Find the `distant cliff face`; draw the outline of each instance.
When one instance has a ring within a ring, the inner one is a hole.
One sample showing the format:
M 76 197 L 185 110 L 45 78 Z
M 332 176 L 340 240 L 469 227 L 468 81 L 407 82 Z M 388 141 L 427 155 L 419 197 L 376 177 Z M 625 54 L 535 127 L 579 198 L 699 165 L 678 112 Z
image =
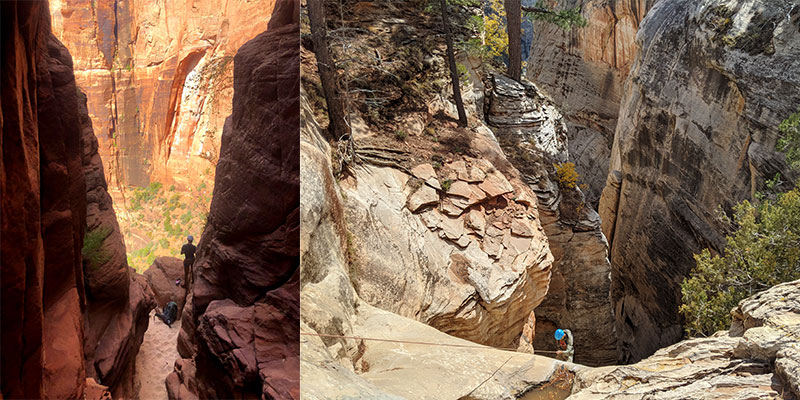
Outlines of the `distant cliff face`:
M 603 229 L 611 245 L 612 291 L 622 362 L 636 361 L 681 338 L 682 328 L 677 310 L 680 303 L 680 282 L 695 264 L 692 254 L 706 247 L 721 251 L 725 232 L 715 216 L 718 207 L 730 214 L 735 203 L 750 196 L 777 173 L 788 176 L 782 156 L 773 150 L 778 136 L 777 125 L 800 105 L 800 15 L 800 8 L 777 0 L 760 1 L 748 0 L 706 1 L 678 0 L 658 2 L 643 22 L 636 41 L 641 50 L 631 70 L 621 108 L 606 185 L 600 204 Z
M 538 21 L 535 25 L 531 54 L 527 69 L 527 77 L 547 93 L 565 117 L 568 127 L 570 160 L 576 163 L 577 169 L 587 186 L 586 194 L 588 203 L 596 207 L 604 184 L 625 79 L 638 52 L 635 37 L 640 23 L 648 11 L 657 0 L 569 0 L 558 6 L 563 8 L 580 6 L 588 25 L 570 32 L 563 32 L 553 24 Z
M 190 1 L 54 0 L 50 2 L 54 32 L 72 53 L 77 85 L 87 94 L 89 111 L 99 143 L 99 148 L 110 183 L 144 186 L 151 180 L 185 183 L 206 171 L 211 178 L 218 157 L 224 120 L 231 112 L 233 57 L 240 45 L 266 29 L 275 1 L 215 0 Z

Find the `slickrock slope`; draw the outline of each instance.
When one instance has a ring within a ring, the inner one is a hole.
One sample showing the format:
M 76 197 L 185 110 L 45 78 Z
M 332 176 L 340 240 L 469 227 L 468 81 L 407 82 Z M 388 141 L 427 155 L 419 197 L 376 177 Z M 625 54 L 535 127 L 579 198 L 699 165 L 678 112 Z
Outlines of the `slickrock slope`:
M 156 305 L 155 298 L 144 277 L 128 267 L 124 242 L 108 191 L 96 140 L 86 108 L 86 97 L 79 92 L 79 115 L 82 126 L 83 160 L 87 192 L 86 241 L 99 240 L 99 246 L 88 253 L 84 251 L 83 267 L 85 276 L 87 305 L 84 320 L 85 332 L 84 347 L 87 375 L 100 383 L 109 387 L 114 397 L 129 397 L 134 393 L 133 384 L 134 361 L 148 326 L 148 314 Z
M 639 25 L 648 11 L 657 0 L 570 0 L 558 2 L 560 8 L 570 8 L 580 6 L 588 26 L 565 33 L 553 24 L 542 22 L 534 23 L 534 34 L 530 58 L 528 62 L 527 77 L 551 96 L 555 104 L 563 114 L 568 127 L 570 161 L 576 162 L 577 170 L 588 187 L 586 191 L 587 203 L 596 207 L 605 181 L 625 80 L 638 51 L 635 39 Z
M 560 187 L 553 164 L 568 159 L 566 127 L 560 114 L 549 100 L 530 82 L 516 82 L 501 75 L 493 75 L 486 96 L 486 117 L 511 163 L 521 172 L 523 181 L 528 184 L 537 196 L 541 221 L 554 257 L 549 289 L 544 301 L 535 310 L 536 323 L 534 347 L 539 350 L 557 351 L 553 335 L 556 328 L 569 328 L 575 336 L 575 362 L 593 366 L 613 364 L 617 358 L 613 311 L 610 300 L 610 267 L 607 242 L 601 231 L 599 215 L 585 201 L 580 189 Z
M 778 0 L 760 1 L 743 0 L 713 1 L 677 0 L 657 3 L 643 22 L 636 41 L 642 50 L 633 67 L 620 112 L 607 183 L 600 204 L 603 230 L 611 245 L 612 287 L 621 362 L 634 362 L 680 339 L 683 330 L 677 310 L 680 302 L 679 283 L 695 264 L 691 255 L 705 247 L 721 250 L 725 233 L 714 215 L 720 205 L 730 215 L 732 205 L 761 189 L 759 184 L 779 172 L 784 180 L 787 174 L 782 155 L 773 151 L 778 136 L 777 127 L 800 103 L 800 42 L 800 8 Z
M 99 396 L 110 386 L 113 392 L 124 392 L 125 380 L 147 324 L 146 316 L 151 300 L 142 281 L 130 276 L 124 261 L 124 249 L 111 206 L 83 98 L 75 84 L 70 53 L 51 33 L 46 2 L 2 2 L 2 95 L 3 101 L 2 200 L 2 397 L 7 398 L 77 398 Z M 98 230 L 105 232 L 94 257 L 82 257 L 82 248 L 87 231 Z
M 302 97 L 301 162 L 301 331 L 308 334 L 301 337 L 302 398 L 439 399 L 443 398 L 512 399 L 559 376 L 570 376 L 576 366 L 529 354 L 496 350 L 450 336 L 433 327 L 483 343 L 502 344 L 519 335 L 530 310 L 518 304 L 537 305 L 546 290 L 551 258 L 539 222 L 534 195 L 512 172 L 514 168 L 503 159 L 487 128 L 471 143 L 489 155 L 485 161 L 473 159 L 456 160 L 436 170 L 425 163 L 411 170 L 414 177 L 392 168 L 366 167 L 357 169 L 357 180 L 337 182 L 331 171 L 330 147 L 322 137 L 304 92 Z M 363 337 L 475 347 L 465 348 L 313 336 L 319 334 Z M 452 180 L 447 191 L 430 188 L 439 184 L 437 173 Z M 512 324 L 507 332 L 498 332 L 499 323 Z M 510 170 L 492 169 L 489 165 L 499 165 Z M 519 196 L 512 201 L 511 190 Z
M 767 399 L 800 397 L 800 280 L 776 286 L 742 301 L 733 312 L 733 322 L 729 331 L 721 331 L 710 337 L 683 341 L 658 351 L 652 356 L 633 365 L 600 368 L 578 372 L 576 392 L 570 399 L 593 399 L 602 397 L 608 399 Z
M 175 370 L 166 380 L 170 399 L 256 397 L 286 399 L 299 397 L 299 339 L 297 330 L 299 318 L 299 154 L 297 133 L 299 129 L 299 1 L 283 0 L 276 5 L 268 30 L 242 46 L 235 57 L 233 113 L 226 123 L 209 220 L 199 245 L 190 292 L 182 316 L 178 347 L 181 358 L 176 361 Z
M 211 175 L 218 157 L 224 120 L 231 113 L 233 56 L 242 44 L 266 29 L 276 1 L 216 0 L 190 1 L 54 0 L 50 2 L 54 32 L 71 52 L 75 61 L 76 83 L 87 95 L 89 112 L 98 138 L 101 158 L 113 184 L 146 185 L 151 179 L 166 182 L 188 183 L 194 177 L 208 169 Z

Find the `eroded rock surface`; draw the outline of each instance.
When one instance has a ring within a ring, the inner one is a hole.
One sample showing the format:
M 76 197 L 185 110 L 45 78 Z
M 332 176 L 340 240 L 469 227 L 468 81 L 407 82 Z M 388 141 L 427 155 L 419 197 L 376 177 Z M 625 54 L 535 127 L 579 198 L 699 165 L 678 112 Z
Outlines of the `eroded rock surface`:
M 213 177 L 213 166 L 219 155 L 224 120 L 230 114 L 233 94 L 233 56 L 241 45 L 266 29 L 275 4 L 274 0 L 252 2 L 243 0 L 230 1 L 214 0 L 192 1 L 54 0 L 50 2 L 54 32 L 70 51 L 74 57 L 77 84 L 88 96 L 88 108 L 99 142 L 99 148 L 109 180 L 115 184 L 144 186 L 151 180 L 189 185 L 192 177 L 209 168 Z
M 570 160 L 574 162 L 577 170 L 587 185 L 586 195 L 587 203 L 596 207 L 606 178 L 614 134 L 626 78 L 639 50 L 635 40 L 639 25 L 648 11 L 657 0 L 570 0 L 559 2 L 559 7 L 564 9 L 579 6 L 588 26 L 565 32 L 552 23 L 535 22 L 531 55 L 528 62 L 527 77 L 550 95 L 554 103 L 563 114 L 568 128 Z
M 500 75 L 494 75 L 488 90 L 486 117 L 510 161 L 521 173 L 522 180 L 532 189 L 538 201 L 542 225 L 554 257 L 553 270 L 547 295 L 542 303 L 535 310 L 535 337 L 533 345 L 538 350 L 557 351 L 553 333 L 558 328 L 568 328 L 573 332 L 575 340 L 575 362 L 592 366 L 613 364 L 617 358 L 614 322 L 610 299 L 610 270 L 607 242 L 601 231 L 599 216 L 585 200 L 580 189 L 560 184 L 555 172 L 555 164 L 568 160 L 566 127 L 561 115 L 550 100 L 545 97 L 536 86 L 527 81 L 517 82 Z
M 235 59 L 233 113 L 226 123 L 209 220 L 198 247 L 191 286 L 183 312 L 178 347 L 181 357 L 166 382 L 169 398 L 232 398 L 237 396 L 271 398 L 299 398 L 299 340 L 297 328 L 299 319 L 299 174 L 298 170 L 299 90 L 299 1 L 278 1 L 267 31 L 240 47 Z
M 502 351 L 474 343 L 503 344 L 519 336 L 531 310 L 544 296 L 551 259 L 539 221 L 535 195 L 519 179 L 485 126 L 472 143 L 486 157 L 457 159 L 436 169 L 424 163 L 410 169 L 410 174 L 390 168 L 366 167 L 358 172 L 355 181 L 337 182 L 331 171 L 330 148 L 320 133 L 311 108 L 303 94 L 301 141 L 301 304 L 301 369 L 303 398 L 439 399 L 444 398 L 487 399 L 513 399 L 560 373 L 569 376 L 579 367 L 526 353 Z M 388 342 L 317 335 L 328 335 L 395 340 L 414 343 Z M 501 322 L 514 325 L 513 334 L 496 331 Z M 452 304 L 463 304 L 458 314 L 452 315 Z M 450 336 L 441 331 L 470 338 L 472 342 Z M 533 304 L 530 308 L 508 303 L 511 299 L 520 304 Z M 429 187 L 433 192 L 414 196 Z
M 106 388 L 116 394 L 129 394 L 131 366 L 147 324 L 147 313 L 152 306 L 152 297 L 142 279 L 130 273 L 125 260 L 125 250 L 111 203 L 84 98 L 75 85 L 70 54 L 51 32 L 46 2 L 2 2 L 4 68 L 2 72 L 3 108 L 2 238 L 3 398 L 98 398 L 104 396 Z M 96 246 L 88 251 L 83 241 L 94 233 Z
M 727 0 L 723 1 L 659 1 L 643 20 L 636 42 L 642 49 L 632 68 L 620 112 L 607 183 L 600 204 L 603 230 L 611 245 L 612 289 L 621 362 L 634 362 L 680 339 L 682 331 L 678 308 L 680 301 L 680 283 L 695 263 L 691 255 L 705 248 L 722 251 L 725 229 L 715 215 L 720 207 L 730 215 L 734 204 L 761 189 L 763 182 L 780 172 L 784 180 L 791 175 L 774 149 L 780 122 L 796 110 L 800 97 L 800 51 L 798 31 L 800 9 L 782 1 Z
M 733 320 L 730 331 L 721 331 L 710 337 L 683 341 L 660 350 L 646 359 L 631 365 L 599 368 L 579 372 L 574 395 L 569 399 L 591 399 L 600 397 L 610 399 L 681 399 L 686 398 L 709 399 L 767 399 L 800 397 L 797 356 L 800 350 L 800 280 L 776 286 L 742 301 L 732 312 Z

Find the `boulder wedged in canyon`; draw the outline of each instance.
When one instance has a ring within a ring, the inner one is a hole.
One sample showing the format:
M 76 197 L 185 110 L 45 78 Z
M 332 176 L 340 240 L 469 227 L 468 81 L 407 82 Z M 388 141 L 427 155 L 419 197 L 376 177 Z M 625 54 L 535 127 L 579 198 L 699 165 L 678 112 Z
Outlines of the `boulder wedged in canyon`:
M 635 40 L 639 25 L 649 10 L 657 0 L 569 0 L 559 2 L 559 9 L 579 7 L 588 25 L 565 32 L 554 24 L 546 22 L 535 22 L 533 39 L 526 77 L 547 93 L 564 116 L 568 129 L 570 160 L 576 164 L 576 169 L 587 185 L 586 194 L 588 204 L 597 205 L 605 182 L 618 115 L 626 78 L 639 50 Z
M 213 166 L 218 158 L 224 120 L 231 113 L 233 56 L 242 44 L 266 29 L 276 1 L 214 0 L 192 1 L 54 0 L 50 2 L 54 32 L 73 54 L 77 85 L 89 96 L 88 108 L 99 142 L 99 150 L 112 185 L 146 186 L 150 180 L 190 185 L 193 177 L 208 171 L 213 179 Z
M 800 70 L 800 41 L 796 35 L 800 9 L 779 1 L 728 0 L 723 2 L 681 0 L 657 2 L 642 23 L 636 40 L 641 52 L 633 65 L 621 106 L 607 182 L 600 204 L 603 230 L 609 240 L 612 269 L 612 290 L 621 363 L 636 361 L 682 338 L 682 330 L 678 307 L 681 300 L 680 283 L 695 264 L 692 255 L 707 247 L 717 252 L 723 250 L 725 230 L 716 213 L 720 208 L 730 215 L 735 204 L 763 189 L 763 183 L 780 172 L 784 180 L 792 175 L 774 148 L 779 134 L 776 127 L 800 104 L 800 77 L 794 71 Z
M 169 398 L 231 398 L 239 396 L 269 398 L 299 398 L 299 338 L 297 329 L 299 318 L 299 146 L 297 134 L 299 127 L 299 0 L 278 1 L 267 31 L 241 46 L 235 57 L 233 112 L 225 126 L 212 203 L 207 225 L 199 245 L 189 292 L 182 316 L 178 348 L 182 358 L 176 361 L 175 370 L 166 380 Z
M 460 158 L 435 169 L 429 164 L 420 164 L 407 173 L 390 168 L 372 167 L 356 168 L 356 182 L 338 182 L 331 171 L 331 149 L 319 130 L 311 107 L 303 91 L 301 139 L 301 325 L 301 396 L 310 399 L 347 398 L 400 399 L 512 399 L 559 376 L 570 376 L 581 367 L 530 354 L 497 350 L 446 334 L 463 335 L 481 343 L 505 343 L 520 336 L 523 323 L 546 290 L 551 257 L 538 221 L 535 196 L 515 175 L 485 126 L 471 144 L 482 151 L 485 159 Z M 496 333 L 498 323 L 515 323 L 514 333 Z M 462 302 L 463 313 L 451 317 L 449 303 Z M 496 314 L 505 310 L 515 314 L 502 318 Z M 510 298 L 531 308 L 508 304 Z M 474 320 L 476 314 L 485 320 L 485 327 Z M 508 262 L 507 269 L 495 263 L 497 259 Z M 398 340 L 406 343 L 373 341 L 368 339 Z M 497 285 L 502 282 L 509 284 L 504 290 Z M 431 188 L 433 195 L 419 193 Z M 448 183 L 442 188 L 439 179 Z M 511 192 L 519 194 L 513 201 Z
M 710 337 L 686 340 L 660 350 L 634 365 L 606 367 L 578 372 L 574 395 L 569 399 L 592 399 L 596 398 L 619 399 L 678 399 L 691 398 L 714 399 L 767 399 L 800 397 L 800 378 L 797 357 L 800 351 L 800 280 L 778 285 L 744 300 L 732 311 L 733 319 L 730 330 L 718 332 Z
M 568 159 L 566 126 L 559 111 L 534 85 L 526 81 L 516 82 L 502 75 L 493 75 L 486 94 L 486 118 L 510 162 L 520 171 L 522 179 L 534 192 L 539 205 L 539 215 L 554 258 L 549 288 L 545 299 L 535 310 L 535 330 L 534 349 L 551 351 L 557 350 L 553 335 L 556 328 L 569 328 L 575 336 L 575 362 L 593 366 L 613 364 L 617 358 L 613 311 L 610 299 L 610 278 L 611 266 L 608 259 L 608 246 L 600 227 L 599 215 L 585 201 L 580 189 L 559 184 L 555 165 Z
M 119 394 L 129 394 L 127 380 L 133 372 L 130 368 L 147 325 L 147 314 L 154 303 L 142 278 L 131 275 L 125 261 L 125 249 L 111 204 L 83 94 L 76 88 L 69 51 L 51 33 L 47 5 L 43 2 L 3 2 L 3 115 L 2 234 L 3 398 L 93 398 L 103 396 L 106 389 Z
M 163 309 L 168 302 L 173 301 L 178 304 L 179 316 L 183 309 L 186 293 L 184 279 L 184 271 L 183 260 L 172 257 L 160 257 L 155 259 L 151 267 L 147 270 L 143 274 L 147 280 L 148 285 L 153 291 L 156 297 L 157 306 Z M 182 280 L 180 285 L 175 284 L 177 279 Z

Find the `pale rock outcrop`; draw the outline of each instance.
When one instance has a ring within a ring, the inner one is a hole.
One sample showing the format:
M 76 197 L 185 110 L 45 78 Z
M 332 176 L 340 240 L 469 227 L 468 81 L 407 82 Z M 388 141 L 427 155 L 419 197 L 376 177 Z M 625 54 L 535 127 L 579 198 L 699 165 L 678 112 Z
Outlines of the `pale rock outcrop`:
M 800 377 L 797 373 L 800 348 L 800 280 L 776 286 L 742 301 L 732 312 L 733 318 L 730 331 L 721 331 L 708 338 L 690 339 L 659 350 L 648 358 L 632 365 L 605 367 L 579 372 L 571 400 L 596 398 L 617 399 L 767 399 L 800 397 Z
M 531 192 L 509 172 L 501 173 L 488 166 L 502 164 L 499 158 L 455 160 L 436 170 L 426 163 L 410 169 L 411 175 L 389 168 L 357 167 L 357 182 L 337 182 L 331 171 L 330 147 L 323 139 L 303 92 L 301 142 L 301 357 L 302 397 L 309 399 L 373 398 L 378 399 L 512 399 L 561 375 L 569 379 L 580 367 L 537 356 L 493 349 L 447 335 L 422 321 L 486 343 L 507 343 L 516 337 L 497 330 L 503 309 L 513 314 L 503 323 L 514 323 L 518 328 L 510 330 L 518 337 L 530 310 L 518 310 L 508 300 L 535 305 L 546 291 L 550 257 L 536 214 L 536 203 Z M 438 180 L 450 181 L 448 190 L 440 189 L 438 200 L 413 213 L 408 207 L 408 197 Z M 453 302 L 463 302 L 461 315 L 449 315 Z M 424 343 L 398 343 L 340 337 L 361 337 Z M 509 194 L 525 192 L 525 203 L 516 203 Z M 485 147 L 498 149 L 486 136 Z M 482 313 L 485 328 L 473 316 Z M 503 267 L 497 260 L 509 261 L 508 267 Z M 485 337 L 491 331 L 500 337 Z M 447 215 L 443 204 L 451 204 Z M 509 284 L 504 292 L 498 284 Z M 482 217 L 484 232 L 479 235 Z M 495 253 L 487 250 L 492 242 Z
M 276 1 L 218 0 L 189 1 L 53 0 L 50 4 L 54 32 L 70 51 L 75 61 L 76 83 L 87 94 L 89 111 L 99 142 L 99 150 L 110 181 L 115 185 L 145 185 L 151 180 L 189 185 L 192 177 L 209 170 L 211 176 L 219 154 L 224 119 L 230 114 L 233 94 L 233 56 L 241 45 L 266 29 Z
M 575 362 L 592 366 L 613 364 L 617 360 L 613 313 L 609 296 L 611 267 L 608 258 L 607 242 L 601 231 L 599 216 L 584 199 L 579 188 L 560 188 L 554 164 L 568 160 L 566 128 L 561 115 L 550 100 L 543 95 L 536 86 L 527 81 L 517 82 L 500 75 L 493 75 L 486 97 L 486 118 L 511 163 L 521 172 L 522 180 L 530 186 L 538 200 L 541 223 L 547 236 L 554 259 L 549 289 L 544 301 L 535 310 L 535 334 L 534 347 L 540 350 L 557 351 L 553 334 L 556 328 L 569 328 L 575 336 Z
M 680 303 L 680 283 L 695 264 L 692 255 L 704 248 L 723 251 L 725 228 L 715 214 L 720 208 L 730 215 L 734 204 L 761 189 L 764 181 L 780 173 L 784 180 L 793 177 L 774 148 L 778 137 L 777 126 L 800 104 L 800 38 L 797 34 L 800 8 L 778 0 L 758 1 L 744 0 L 708 1 L 658 1 L 643 21 L 636 41 L 642 50 L 632 68 L 621 108 L 606 188 L 600 203 L 603 230 L 609 241 L 613 269 L 612 290 L 621 362 L 633 362 L 681 338 L 682 330 L 678 307 Z
M 624 83 L 639 50 L 635 40 L 639 25 L 649 10 L 657 0 L 568 0 L 558 2 L 559 9 L 579 7 L 588 25 L 565 32 L 552 23 L 535 22 L 533 40 L 527 71 L 527 78 L 549 94 L 557 107 L 564 115 L 568 130 L 570 159 L 588 186 L 585 191 L 588 204 L 597 205 L 605 181 L 620 104 L 624 91 Z

